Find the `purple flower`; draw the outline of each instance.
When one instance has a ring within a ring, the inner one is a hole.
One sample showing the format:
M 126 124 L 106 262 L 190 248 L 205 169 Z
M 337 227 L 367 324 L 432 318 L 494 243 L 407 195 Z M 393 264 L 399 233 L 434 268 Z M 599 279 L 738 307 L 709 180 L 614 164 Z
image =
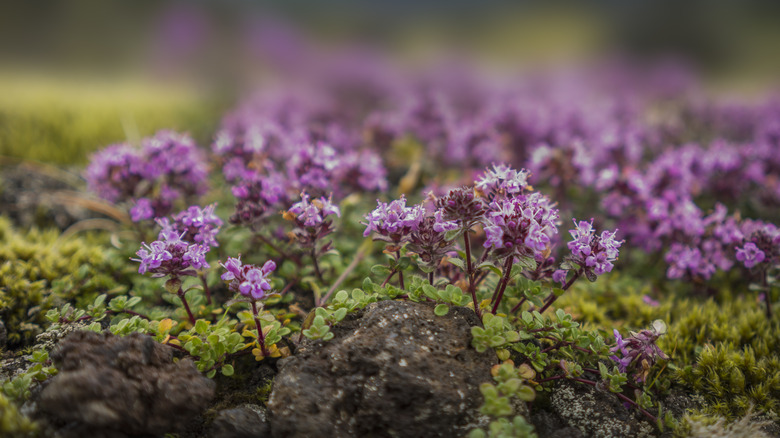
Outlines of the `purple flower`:
M 453 242 L 445 239 L 445 233 L 450 230 L 459 228 L 455 222 L 440 222 L 440 218 L 436 218 L 436 212 L 433 217 L 429 215 L 423 219 L 418 228 L 411 233 L 407 249 L 419 255 L 421 265 L 430 271 L 435 270 L 443 258 L 453 247 Z
M 85 176 L 89 190 L 95 193 L 102 198 L 110 202 L 118 203 L 135 196 L 135 189 L 143 177 L 144 160 L 140 151 L 127 144 L 118 144 L 107 147 L 91 156 L 90 163 L 85 171 Z
M 483 245 L 486 249 L 492 246 L 500 257 L 512 255 L 534 257 L 543 253 L 548 249 L 553 235 L 557 233 L 558 210 L 551 206 L 548 199 L 539 193 L 532 193 L 510 199 L 500 199 L 492 203 L 484 221 L 484 228 L 486 235 L 486 240 Z
M 204 257 L 210 248 L 206 245 L 189 244 L 174 234 L 168 232 L 161 239 L 148 244 L 144 243 L 142 248 L 135 253 L 140 259 L 131 259 L 140 263 L 139 273 L 144 274 L 151 271 L 153 277 L 161 277 L 168 276 L 175 278 L 182 276 L 194 276 L 198 274 L 195 270 L 210 267 Z
M 143 147 L 139 150 L 125 144 L 110 146 L 93 155 L 85 174 L 89 189 L 110 202 L 132 204 L 130 212 L 133 221 L 140 221 L 168 215 L 175 202 L 182 198 L 189 198 L 203 194 L 208 190 L 207 181 L 208 170 L 205 157 L 189 136 L 169 131 L 159 131 L 155 136 L 142 140 Z
M 293 205 L 284 215 L 285 218 L 294 222 L 295 226 L 291 233 L 292 237 L 303 247 L 307 248 L 311 248 L 315 247 L 317 241 L 328 235 L 334 231 L 331 220 L 325 219 L 329 216 L 334 215 L 340 218 L 340 211 L 339 207 L 333 204 L 330 195 L 328 198 L 322 197 L 309 202 L 309 196 L 306 192 L 301 192 L 301 201 Z M 330 249 L 330 241 L 318 250 L 323 253 Z
M 320 142 L 312 145 L 306 145 L 300 148 L 296 154 L 290 159 L 288 167 L 288 176 L 294 187 L 307 190 L 318 194 L 327 192 L 332 185 L 335 170 L 339 164 L 338 157 L 335 150 L 329 145 Z
M 321 197 L 309 203 L 310 196 L 306 193 L 301 191 L 301 200 L 290 208 L 288 212 L 296 216 L 296 221 L 305 227 L 317 227 L 321 225 L 326 217 L 330 215 L 335 215 L 340 218 L 340 208 L 332 204 L 332 195 L 327 198 Z
M 434 218 L 435 222 L 432 228 L 437 232 L 442 233 L 455 230 L 459 228 L 457 221 L 447 221 L 443 219 L 443 211 L 437 210 L 434 214 Z
M 365 216 L 367 223 L 362 223 L 367 226 L 363 237 L 369 236 L 373 232 L 395 243 L 399 243 L 407 237 L 413 231 L 417 230 L 425 215 L 425 211 L 422 205 L 416 205 L 412 207 L 406 207 L 406 197 L 402 195 L 400 199 L 393 201 L 389 204 L 377 201 L 377 208 Z
M 230 218 L 230 223 L 252 225 L 263 220 L 271 213 L 275 212 L 274 207 L 281 203 L 286 202 L 287 198 L 286 192 L 288 187 L 284 176 L 274 171 L 266 175 L 252 173 L 250 178 L 232 187 L 231 192 L 237 200 L 235 213 Z
M 489 199 L 493 199 L 497 195 L 503 195 L 508 197 L 520 194 L 526 189 L 529 172 L 524 169 L 518 171 L 504 164 L 493 165 L 493 169 L 486 169 L 485 173 L 476 181 L 475 187 Z
M 664 322 L 660 320 L 653 321 L 653 328 L 649 330 L 643 330 L 637 333 L 631 331 L 631 336 L 625 339 L 620 334 L 615 328 L 614 333 L 616 340 L 616 345 L 609 350 L 614 353 L 620 353 L 620 357 L 616 354 L 611 356 L 611 359 L 617 363 L 619 371 L 624 373 L 633 372 L 635 380 L 640 383 L 644 382 L 653 364 L 659 359 L 669 359 L 656 344 L 656 340 L 662 335 L 666 333 L 666 326 Z
M 462 187 L 449 191 L 448 195 L 437 198 L 435 204 L 438 209 L 442 212 L 442 219 L 449 221 L 460 221 L 464 228 L 469 228 L 475 223 L 482 219 L 485 213 L 486 208 L 482 201 L 474 195 L 474 189 L 467 187 Z
M 755 243 L 751 242 L 747 242 L 742 248 L 736 248 L 736 258 L 746 266 L 744 267 L 751 268 L 755 266 L 755 265 L 764 261 L 765 257 L 765 253 L 758 248 Z
M 569 231 L 573 239 L 567 245 L 571 252 L 570 260 L 583 268 L 586 275 L 591 281 L 595 280 L 595 277 L 611 271 L 613 267 L 613 262 L 617 259 L 619 252 L 619 248 L 624 241 L 615 239 L 616 231 L 612 232 L 604 230 L 600 236 L 596 235 L 592 225 L 593 219 L 589 222 L 583 221 L 577 222 L 575 218 L 574 222 L 575 228 Z
M 553 281 L 562 285 L 564 285 L 566 282 L 567 275 L 568 271 L 559 269 L 554 272 L 552 277 Z
M 154 214 L 155 213 L 150 200 L 146 198 L 141 198 L 136 200 L 135 204 L 130 210 L 130 215 L 133 222 L 138 222 L 144 220 L 152 219 Z
M 276 269 L 275 263 L 269 260 L 260 268 L 253 265 L 243 265 L 239 258 L 230 258 L 222 265 L 226 271 L 221 276 L 222 279 L 229 282 L 228 286 L 231 291 L 238 292 L 255 300 L 260 300 L 265 297 L 267 292 L 273 288 L 268 278 L 271 273 Z
M 221 280 L 228 281 L 236 279 L 240 277 L 242 272 L 242 263 L 239 256 L 238 258 L 228 258 L 226 262 L 219 264 L 227 271 L 221 275 Z
M 217 247 L 218 243 L 215 238 L 224 222 L 214 213 L 217 204 L 212 204 L 204 208 L 197 206 L 191 206 L 186 210 L 180 212 L 173 216 L 172 221 L 167 218 L 159 218 L 155 221 L 161 226 L 160 236 L 169 233 L 173 233 L 176 235 L 181 235 L 183 240 L 202 244 L 211 247 Z

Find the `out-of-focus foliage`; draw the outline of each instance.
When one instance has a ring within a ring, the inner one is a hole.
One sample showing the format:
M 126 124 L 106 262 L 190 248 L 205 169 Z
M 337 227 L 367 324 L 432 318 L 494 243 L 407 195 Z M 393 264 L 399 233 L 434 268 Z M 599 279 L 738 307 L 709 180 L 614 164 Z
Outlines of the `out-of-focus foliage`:
M 0 77 L 0 155 L 61 164 L 84 164 L 92 151 L 109 144 L 128 140 L 134 142 L 163 128 L 190 132 L 197 142 L 209 142 L 218 118 L 218 105 L 193 92 L 133 83 L 123 85 L 94 83 L 75 81 L 54 81 L 50 79 L 21 79 L 8 75 Z

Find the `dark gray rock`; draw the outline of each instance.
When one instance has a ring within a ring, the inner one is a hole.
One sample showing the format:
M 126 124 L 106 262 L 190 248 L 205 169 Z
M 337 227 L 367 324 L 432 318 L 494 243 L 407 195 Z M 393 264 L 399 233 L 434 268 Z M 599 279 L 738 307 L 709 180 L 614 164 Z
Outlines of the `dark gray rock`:
M 531 418 L 539 436 L 573 436 L 613 438 L 632 437 L 652 437 L 658 434 L 657 427 L 644 419 L 636 410 L 627 409 L 613 393 L 601 391 L 589 385 L 562 380 L 549 394 L 549 404 L 544 411 L 532 413 Z
M 494 352 L 477 353 L 470 345 L 471 339 L 470 328 L 480 322 L 472 310 L 454 307 L 444 318 L 435 316 L 432 305 L 400 301 L 385 301 L 369 305 L 363 312 L 349 317 L 333 328 L 334 338 L 328 342 L 304 340 L 295 355 L 282 361 L 269 402 L 273 437 L 398 437 L 462 436 L 475 427 L 484 426 L 486 418 L 479 415 L 477 410 L 484 400 L 478 386 L 484 382 L 493 382 L 489 368 L 498 362 Z
M 174 363 L 170 347 L 159 344 L 148 336 L 136 333 L 126 337 L 119 337 L 106 333 L 101 334 L 85 331 L 69 334 L 52 353 L 51 357 L 60 372 L 42 392 L 39 404 L 41 411 L 65 424 L 58 432 L 65 436 L 119 437 L 145 435 L 159 436 L 167 432 L 177 431 L 187 426 L 188 422 L 206 408 L 214 393 L 214 383 L 201 375 L 190 360 L 181 360 Z
M 270 427 L 268 421 L 267 409 L 259 405 L 246 404 L 237 407 L 220 411 L 217 415 L 212 424 L 209 435 L 212 438 L 261 438 L 270 436 Z

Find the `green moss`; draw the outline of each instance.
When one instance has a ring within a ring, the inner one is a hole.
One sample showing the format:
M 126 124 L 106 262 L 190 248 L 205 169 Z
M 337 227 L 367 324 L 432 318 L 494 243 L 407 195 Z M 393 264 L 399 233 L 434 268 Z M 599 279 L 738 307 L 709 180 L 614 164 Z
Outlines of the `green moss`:
M 0 436 L 11 438 L 33 437 L 38 435 L 38 427 L 31 420 L 20 413 L 15 405 L 10 401 L 0 392 Z
M 557 303 L 572 313 L 588 326 L 610 332 L 615 328 L 632 330 L 641 328 L 657 317 L 667 322 L 668 334 L 659 339 L 658 344 L 672 359 L 665 374 L 676 385 L 699 399 L 703 403 L 699 414 L 734 420 L 745 415 L 752 405 L 759 412 L 773 416 L 780 413 L 780 319 L 767 320 L 763 309 L 752 292 L 732 293 L 726 284 L 711 298 L 693 297 L 685 290 L 675 290 L 653 296 L 659 302 L 656 307 L 643 302 L 643 296 L 651 293 L 651 288 L 635 278 L 617 275 L 610 275 L 593 284 L 582 283 L 561 298 Z M 677 287 L 673 281 L 669 286 Z
M 5 323 L 8 334 L 8 346 L 12 348 L 28 344 L 48 325 L 44 315 L 51 308 L 70 302 L 83 305 L 92 301 L 100 293 L 118 294 L 127 290 L 112 273 L 120 272 L 115 265 L 117 260 L 109 257 L 104 237 L 89 234 L 60 240 L 59 230 L 39 230 L 34 228 L 25 232 L 15 229 L 6 218 L 0 217 L 0 316 Z

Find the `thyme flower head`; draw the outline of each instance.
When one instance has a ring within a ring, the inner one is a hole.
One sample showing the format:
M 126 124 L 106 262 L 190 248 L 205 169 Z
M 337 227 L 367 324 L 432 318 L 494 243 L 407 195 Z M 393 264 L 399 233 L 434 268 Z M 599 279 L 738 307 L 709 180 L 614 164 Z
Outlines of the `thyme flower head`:
M 204 255 L 210 250 L 209 245 L 195 244 L 190 244 L 174 233 L 169 233 L 162 234 L 160 239 L 149 244 L 143 243 L 143 247 L 136 252 L 138 259 L 130 259 L 140 263 L 139 273 L 144 274 L 151 271 L 153 277 L 161 277 L 168 276 L 175 278 L 182 276 L 197 276 L 196 270 L 209 267 Z
M 500 199 L 491 203 L 491 209 L 487 214 L 484 223 L 486 238 L 483 246 L 487 248 L 494 247 L 498 256 L 506 256 L 510 255 L 532 257 L 540 256 L 548 251 L 552 236 L 557 233 L 558 210 L 550 205 L 549 199 L 538 193 L 531 194 L 509 199 Z
M 230 282 L 228 286 L 231 291 L 238 292 L 245 296 L 250 297 L 255 300 L 262 300 L 272 288 L 271 284 L 268 278 L 272 272 L 276 269 L 276 265 L 273 261 L 269 260 L 261 268 L 251 264 L 243 265 L 239 257 L 237 258 L 228 258 L 226 262 L 220 264 L 226 271 L 221 275 L 221 279 Z
M 366 215 L 366 229 L 364 233 L 364 237 L 370 236 L 372 232 L 392 242 L 399 243 L 403 240 L 408 237 L 410 233 L 418 229 L 425 215 L 425 211 L 422 205 L 416 205 L 412 207 L 406 207 L 406 198 L 402 195 L 400 199 L 392 201 L 388 204 L 377 200 L 377 208 Z
M 596 235 L 592 225 L 593 219 L 589 222 L 583 221 L 578 222 L 574 219 L 575 228 L 569 231 L 573 240 L 568 243 L 568 247 L 572 252 L 572 261 L 585 268 L 586 272 L 592 271 L 595 275 L 601 275 L 612 270 L 613 266 L 613 262 L 617 259 L 619 252 L 619 248 L 622 244 L 624 240 L 616 240 L 615 235 L 617 231 L 603 231 L 601 235 Z
M 219 247 L 216 237 L 223 223 L 222 221 L 214 212 L 217 204 L 212 204 L 204 208 L 197 206 L 191 206 L 186 210 L 180 212 L 173 216 L 171 220 L 167 218 L 159 218 L 155 220 L 162 229 L 159 236 L 170 233 L 181 235 L 183 240 L 202 244 L 211 247 Z

